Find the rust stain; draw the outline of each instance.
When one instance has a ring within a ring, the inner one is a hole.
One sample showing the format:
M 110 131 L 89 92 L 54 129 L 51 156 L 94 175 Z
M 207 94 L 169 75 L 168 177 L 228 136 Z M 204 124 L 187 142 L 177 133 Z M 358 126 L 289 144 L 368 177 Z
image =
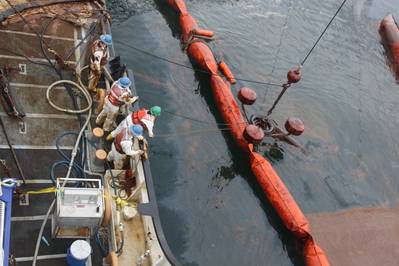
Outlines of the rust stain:
M 331 265 L 358 266 L 356 265 L 369 266 L 381 265 L 388 266 L 395 266 L 399 264 L 399 205 L 394 208 L 375 207 L 377 208 L 356 208 L 334 213 L 325 213 L 311 214 L 307 215 L 312 226 L 312 231 L 316 239 L 328 255 Z

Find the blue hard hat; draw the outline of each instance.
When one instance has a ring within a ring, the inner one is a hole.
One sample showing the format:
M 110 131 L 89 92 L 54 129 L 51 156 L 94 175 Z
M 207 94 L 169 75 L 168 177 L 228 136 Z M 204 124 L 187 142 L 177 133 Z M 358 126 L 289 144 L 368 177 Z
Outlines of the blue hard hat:
M 130 130 L 133 134 L 135 136 L 142 136 L 143 134 L 143 127 L 140 125 L 132 125 L 131 127 L 130 125 Z
M 129 78 L 127 77 L 123 77 L 119 79 L 118 82 L 119 85 L 125 88 L 130 86 L 131 84 L 131 82 Z
M 100 40 L 107 45 L 112 45 L 112 36 L 108 34 L 103 34 L 105 35 L 100 35 Z

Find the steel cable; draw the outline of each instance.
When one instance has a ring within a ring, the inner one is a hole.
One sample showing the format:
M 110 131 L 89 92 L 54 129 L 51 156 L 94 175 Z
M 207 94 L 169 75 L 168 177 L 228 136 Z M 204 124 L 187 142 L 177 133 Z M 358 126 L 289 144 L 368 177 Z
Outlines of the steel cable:
M 169 63 L 172 64 L 188 69 L 193 70 L 200 73 L 204 73 L 209 75 L 213 75 L 222 77 L 222 76 L 218 74 L 214 74 L 208 71 L 207 71 L 189 66 L 179 62 L 174 61 L 168 58 L 157 55 L 127 43 L 117 40 L 113 41 L 139 52 L 144 54 Z M 236 80 L 257 84 L 266 85 L 270 86 L 281 87 L 282 85 L 280 84 L 263 81 L 249 79 L 241 78 L 235 78 Z
M 341 10 L 346 2 L 348 1 L 346 0 L 345 0 L 341 3 L 340 7 L 337 10 L 334 15 L 330 20 L 326 27 L 325 27 L 323 31 L 318 38 L 311 49 L 310 50 L 301 63 L 302 67 L 304 65 L 308 58 L 323 36 L 335 18 Z

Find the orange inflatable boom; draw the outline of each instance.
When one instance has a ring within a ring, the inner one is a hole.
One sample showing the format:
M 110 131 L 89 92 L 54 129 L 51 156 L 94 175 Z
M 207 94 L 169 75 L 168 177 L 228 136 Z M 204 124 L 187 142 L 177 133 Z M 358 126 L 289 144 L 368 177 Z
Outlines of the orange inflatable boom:
M 389 14 L 381 21 L 379 31 L 381 38 L 381 40 L 387 51 L 387 54 L 390 59 L 394 73 L 396 74 L 396 79 L 399 80 L 399 28 L 392 14 Z
M 242 114 L 238 105 L 233 95 L 229 84 L 218 74 L 219 69 L 231 84 L 235 83 L 234 77 L 231 71 L 223 60 L 217 62 L 209 46 L 202 40 L 195 36 L 201 35 L 208 37 L 213 37 L 213 32 L 201 30 L 194 19 L 188 12 L 185 4 L 183 0 L 166 0 L 169 5 L 177 11 L 182 32 L 181 41 L 186 52 L 198 65 L 201 69 L 210 73 L 210 85 L 219 110 L 225 122 L 229 127 L 232 136 L 240 148 L 248 155 L 252 170 L 259 184 L 262 188 L 266 196 L 273 206 L 279 216 L 286 227 L 302 245 L 305 262 L 309 266 L 328 266 L 329 262 L 324 252 L 315 242 L 311 234 L 308 221 L 287 188 L 269 162 L 259 154 L 253 151 L 253 145 L 248 143 L 244 135 L 244 131 L 248 125 Z

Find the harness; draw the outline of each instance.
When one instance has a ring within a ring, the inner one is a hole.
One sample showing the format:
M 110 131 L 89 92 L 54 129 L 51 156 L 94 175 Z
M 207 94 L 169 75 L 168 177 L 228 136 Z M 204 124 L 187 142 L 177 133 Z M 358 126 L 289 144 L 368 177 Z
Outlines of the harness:
M 129 129 L 127 127 L 126 129 L 121 131 L 116 137 L 114 143 L 115 148 L 120 154 L 124 154 L 124 152 L 122 148 L 121 143 L 122 141 L 131 139 L 133 136 Z
M 121 88 L 117 85 L 114 85 L 111 89 L 108 94 L 108 100 L 115 106 L 119 106 L 119 107 L 123 105 L 124 103 L 124 102 L 119 100 L 119 96 L 121 96 L 123 92 Z

